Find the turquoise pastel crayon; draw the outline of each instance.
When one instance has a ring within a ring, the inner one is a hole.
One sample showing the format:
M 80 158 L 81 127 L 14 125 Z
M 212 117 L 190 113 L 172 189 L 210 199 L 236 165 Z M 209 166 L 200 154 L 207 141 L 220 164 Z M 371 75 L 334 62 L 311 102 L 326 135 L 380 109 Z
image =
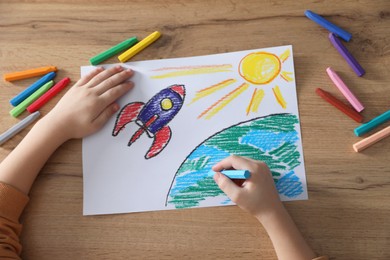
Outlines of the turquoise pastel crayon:
M 11 105 L 16 106 L 17 106 L 27 98 L 33 93 L 46 83 L 51 80 L 56 76 L 56 73 L 54 72 L 50 72 L 31 85 L 12 99 L 10 101 Z
M 388 111 L 376 117 L 370 121 L 354 129 L 354 132 L 356 136 L 360 136 L 364 134 L 378 126 L 383 123 L 389 120 L 390 120 L 390 110 L 388 110 Z
M 231 179 L 248 179 L 250 176 L 250 172 L 247 170 L 224 170 L 220 172 Z M 215 172 L 211 170 L 210 172 L 209 170 L 208 176 L 214 176 Z

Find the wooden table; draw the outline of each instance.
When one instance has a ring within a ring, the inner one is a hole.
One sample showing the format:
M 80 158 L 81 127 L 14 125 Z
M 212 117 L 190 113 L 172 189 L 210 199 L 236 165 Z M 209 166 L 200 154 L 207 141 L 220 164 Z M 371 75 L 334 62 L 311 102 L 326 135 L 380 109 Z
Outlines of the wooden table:
M 362 153 L 354 153 L 351 145 L 361 139 L 354 136 L 353 130 L 358 124 L 328 105 L 315 94 L 315 88 L 321 87 L 340 96 L 324 71 L 329 66 L 335 68 L 366 106 L 363 115 L 368 120 L 390 109 L 390 5 L 390 1 L 320 1 L 313 3 L 306 1 L 191 1 L 168 0 L 164 1 L 75 1 L 21 1 L 0 1 L 0 73 L 54 64 L 60 69 L 58 79 L 68 75 L 74 82 L 79 78 L 79 67 L 87 64 L 90 57 L 133 35 L 141 38 L 156 30 L 163 32 L 163 37 L 132 60 L 143 60 L 202 55 L 292 44 L 294 49 L 294 58 L 309 196 L 310 200 L 284 203 L 309 243 L 318 254 L 328 254 L 334 259 L 390 259 L 390 139 L 384 140 Z M 53 155 L 40 174 L 30 194 L 31 200 L 22 217 L 24 228 L 22 235 L 23 259 L 275 259 L 276 255 L 266 233 L 256 220 L 235 206 L 88 217 L 82 217 L 82 173 L 81 140 L 73 140 L 66 143 Z M 368 72 L 361 78 L 357 77 L 327 40 L 328 32 L 306 18 L 303 12 L 309 8 L 353 33 L 352 41 L 345 44 Z M 0 88 L 0 102 L 1 132 L 18 121 L 9 115 L 9 100 L 35 79 L 12 83 L 2 82 Z M 1 147 L 0 154 L 2 160 L 26 135 L 26 129 Z M 43 108 L 44 115 L 57 103 L 59 96 Z M 107 62 L 116 63 L 116 57 Z

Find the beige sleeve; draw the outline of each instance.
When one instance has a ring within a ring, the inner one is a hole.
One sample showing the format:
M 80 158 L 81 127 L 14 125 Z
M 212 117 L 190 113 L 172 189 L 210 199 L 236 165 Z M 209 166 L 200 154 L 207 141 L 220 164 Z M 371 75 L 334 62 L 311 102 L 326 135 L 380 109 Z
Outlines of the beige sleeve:
M 27 195 L 18 190 L 11 186 L 0 182 L 0 259 L 20 259 L 21 248 L 22 249 L 19 238 L 21 232 L 22 226 L 19 222 L 20 216 L 28 202 L 29 199 Z

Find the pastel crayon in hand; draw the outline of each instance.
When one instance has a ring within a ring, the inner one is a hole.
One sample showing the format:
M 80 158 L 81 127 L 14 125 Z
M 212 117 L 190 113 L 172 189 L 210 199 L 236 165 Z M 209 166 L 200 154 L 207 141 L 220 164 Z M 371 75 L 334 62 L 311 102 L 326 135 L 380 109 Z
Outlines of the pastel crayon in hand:
M 248 179 L 250 176 L 250 172 L 247 170 L 224 170 L 220 172 L 229 178 L 232 179 Z M 213 175 L 214 177 L 215 172 L 211 170 L 211 171 L 208 172 L 208 176 L 212 177 Z

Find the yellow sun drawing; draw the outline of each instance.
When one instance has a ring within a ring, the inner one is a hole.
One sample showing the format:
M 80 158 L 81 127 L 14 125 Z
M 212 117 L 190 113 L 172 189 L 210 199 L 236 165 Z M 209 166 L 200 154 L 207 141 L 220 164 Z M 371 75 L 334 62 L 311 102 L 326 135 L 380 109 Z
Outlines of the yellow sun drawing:
M 279 76 L 289 83 L 293 80 L 292 76 L 293 72 L 287 72 L 282 70 L 283 64 L 291 55 L 289 48 L 279 56 L 268 52 L 254 52 L 249 54 L 242 58 L 238 66 L 239 75 L 247 82 L 242 83 L 203 111 L 197 118 L 210 119 L 236 98 L 249 89 L 254 84 L 254 88 L 246 110 L 246 115 L 252 112 L 258 112 L 259 106 L 265 95 L 265 91 L 257 87 L 261 85 L 268 85 Z M 174 76 L 179 76 L 212 73 L 229 71 L 232 65 L 225 64 L 221 65 L 184 67 L 183 70 L 152 77 L 153 78 L 162 78 Z M 188 105 L 190 105 L 199 100 L 225 88 L 238 81 L 235 79 L 227 79 L 209 87 L 200 90 L 196 92 L 195 96 Z M 272 87 L 273 94 L 278 104 L 285 110 L 287 105 L 278 85 Z M 180 68 L 164 68 L 159 70 L 176 69 Z

